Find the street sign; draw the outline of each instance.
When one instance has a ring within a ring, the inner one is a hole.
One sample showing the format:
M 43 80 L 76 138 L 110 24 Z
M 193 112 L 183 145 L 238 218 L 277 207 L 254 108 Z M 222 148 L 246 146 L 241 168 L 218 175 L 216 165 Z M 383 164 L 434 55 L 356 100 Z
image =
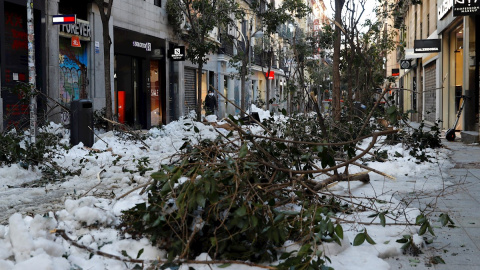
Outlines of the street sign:
M 52 18 L 52 24 L 56 25 L 59 24 L 76 24 L 76 15 L 74 14 L 70 14 L 72 15 L 53 15 Z

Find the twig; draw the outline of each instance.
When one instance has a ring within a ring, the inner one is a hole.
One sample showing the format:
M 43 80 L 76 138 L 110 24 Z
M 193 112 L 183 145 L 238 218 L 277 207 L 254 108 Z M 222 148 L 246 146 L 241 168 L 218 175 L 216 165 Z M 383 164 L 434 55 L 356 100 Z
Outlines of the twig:
M 99 183 L 94 186 L 87 191 L 82 195 L 78 198 L 82 198 L 83 197 L 96 187 L 100 185 L 101 183 L 100 174 L 106 170 L 104 169 L 101 170 L 101 171 L 97 173 L 97 178 L 99 181 Z
M 121 126 L 127 129 L 125 132 L 132 135 L 138 139 L 146 148 L 150 149 L 150 148 L 138 135 L 138 134 L 128 129 L 131 129 L 127 126 L 121 123 L 108 119 L 104 117 L 102 117 L 102 119 L 112 124 L 117 126 Z
M 141 263 L 143 269 L 143 265 L 145 262 L 144 260 L 125 258 L 100 251 L 101 250 L 96 250 L 94 249 L 81 244 L 73 240 L 66 234 L 65 230 L 61 229 L 55 229 L 50 232 L 52 233 L 56 233 L 54 234 L 59 235 L 68 242 L 77 247 L 88 251 L 97 255 L 117 260 L 125 262 Z
M 90 126 L 87 127 L 93 132 L 93 133 L 96 137 L 105 143 L 108 148 L 108 143 L 98 136 Z
M 122 195 L 117 198 L 118 199 L 116 200 L 121 199 L 125 197 L 135 191 L 142 188 L 146 187 L 151 184 L 152 180 L 149 180 L 147 183 L 140 185 L 136 187 Z

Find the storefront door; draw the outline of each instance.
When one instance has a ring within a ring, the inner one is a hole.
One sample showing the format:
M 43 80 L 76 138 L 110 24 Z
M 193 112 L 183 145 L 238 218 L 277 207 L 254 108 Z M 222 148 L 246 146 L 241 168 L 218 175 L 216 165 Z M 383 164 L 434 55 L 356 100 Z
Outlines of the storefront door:
M 119 122 L 135 128 L 146 128 L 146 119 L 145 114 L 142 110 L 145 106 L 146 103 L 143 89 L 142 72 L 142 64 L 144 60 L 139 58 L 122 55 L 115 55 L 115 88 L 117 104 L 116 105 L 118 118 Z
M 151 126 L 159 126 L 165 122 L 165 100 L 166 98 L 165 91 L 162 91 L 162 85 L 159 66 L 159 60 L 151 60 L 150 63 L 150 108 Z

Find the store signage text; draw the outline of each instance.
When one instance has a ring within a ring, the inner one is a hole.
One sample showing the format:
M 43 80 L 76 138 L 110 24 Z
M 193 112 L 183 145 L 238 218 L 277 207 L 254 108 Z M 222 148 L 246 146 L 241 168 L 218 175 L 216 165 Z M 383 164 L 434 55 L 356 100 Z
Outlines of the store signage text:
M 441 40 L 439 39 L 425 39 L 423 40 L 414 40 L 414 52 L 417 53 L 427 53 L 440 52 L 441 50 Z
M 133 47 L 143 48 L 144 49 L 147 51 L 151 51 L 151 43 L 149 42 L 144 43 L 136 41 L 133 41 Z
M 177 46 L 170 50 L 169 51 L 169 56 L 172 60 L 173 61 L 185 61 L 185 46 Z
M 453 6 L 453 1 L 455 0 L 444 0 L 440 6 L 438 8 L 438 18 L 439 20 L 443 18 L 449 11 Z
M 466 16 L 475 15 L 480 13 L 480 0 L 455 0 L 453 7 L 453 16 Z
M 86 23 L 79 22 L 75 24 L 70 24 L 60 25 L 60 32 L 63 32 L 68 34 L 80 36 L 89 38 L 91 37 L 91 33 L 90 24 Z

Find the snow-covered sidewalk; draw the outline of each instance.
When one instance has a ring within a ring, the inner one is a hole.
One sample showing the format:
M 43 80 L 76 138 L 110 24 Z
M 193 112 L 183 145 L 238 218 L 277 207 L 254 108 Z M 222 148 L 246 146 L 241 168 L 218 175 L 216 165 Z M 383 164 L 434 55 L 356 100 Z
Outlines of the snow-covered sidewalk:
M 140 195 L 141 189 L 130 192 L 135 188 L 148 182 L 150 173 L 158 169 L 160 165 L 170 163 L 172 155 L 184 144 L 184 138 L 194 139 L 198 137 L 213 139 L 218 135 L 212 126 L 185 119 L 165 126 L 162 130 L 154 129 L 150 130 L 144 144 L 129 140 L 122 140 L 110 133 L 101 134 L 93 147 L 94 151 L 86 149 L 81 145 L 77 145 L 56 160 L 60 166 L 74 170 L 82 167 L 80 175 L 69 177 L 64 181 L 52 183 L 39 187 L 22 188 L 22 185 L 36 181 L 41 176 L 36 170 L 26 170 L 16 165 L 0 167 L 0 254 L 0 269 L 132 269 L 136 263 L 122 261 L 92 253 L 91 250 L 97 250 L 120 257 L 148 261 L 165 258 L 166 251 L 152 246 L 147 239 L 135 240 L 127 236 L 122 236 L 116 228 L 122 211 L 146 200 L 146 194 Z M 395 180 L 370 172 L 370 183 L 352 182 L 342 182 L 331 188 L 330 192 L 345 196 L 346 201 L 355 202 L 357 197 L 376 197 L 380 203 L 376 205 L 397 214 L 397 222 L 415 219 L 419 212 L 415 207 L 400 208 L 402 194 L 435 192 L 451 184 L 441 176 L 452 166 L 448 159 L 448 149 L 431 150 L 431 155 L 435 156 L 436 162 L 417 164 L 400 145 L 387 148 L 391 162 L 370 162 L 368 166 L 393 176 Z M 402 256 L 401 245 L 395 241 L 407 233 L 415 234 L 418 228 L 414 226 L 397 225 L 384 227 L 377 225 L 367 225 L 372 219 L 368 211 L 340 218 L 355 221 L 344 225 L 345 238 L 343 247 L 331 245 L 324 248 L 332 261 L 331 266 L 337 269 L 390 269 L 384 258 L 392 256 Z M 367 229 L 377 245 L 365 243 L 359 246 L 351 246 L 356 234 Z M 53 231 L 63 229 L 69 238 L 90 249 L 76 247 Z M 189 265 L 196 269 L 222 269 L 217 266 L 200 265 Z M 142 165 L 154 169 L 142 175 L 138 172 Z M 258 269 L 244 265 L 234 265 L 230 269 Z M 54 132 L 64 132 L 61 127 L 52 124 L 49 128 Z M 193 126 L 199 129 L 199 133 L 194 132 Z M 417 242 L 424 241 L 418 236 Z M 204 256 L 198 259 L 209 259 Z

